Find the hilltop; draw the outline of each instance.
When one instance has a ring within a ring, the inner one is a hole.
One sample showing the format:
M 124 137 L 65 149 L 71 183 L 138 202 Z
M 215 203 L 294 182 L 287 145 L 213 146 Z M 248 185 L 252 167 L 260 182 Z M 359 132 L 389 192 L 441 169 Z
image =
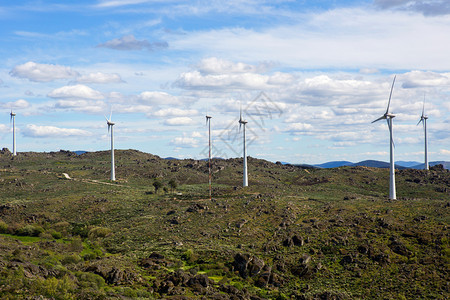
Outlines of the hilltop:
M 430 171 L 407 169 L 397 171 L 397 201 L 387 200 L 389 173 L 388 169 L 354 166 L 346 166 L 330 169 L 309 168 L 249 158 L 249 187 L 242 188 L 242 159 L 213 159 L 213 199 L 208 196 L 208 162 L 189 159 L 171 160 L 134 150 L 117 150 L 116 155 L 116 182 L 109 182 L 110 151 L 89 152 L 79 155 L 69 151 L 42 153 L 29 152 L 13 157 L 7 152 L 0 152 L 0 296 L 6 298 L 40 296 L 58 299 L 119 299 L 132 298 L 200 299 L 273 299 L 448 298 L 449 294 L 447 281 L 450 250 L 448 235 L 450 200 L 450 172 L 439 166 L 433 167 Z

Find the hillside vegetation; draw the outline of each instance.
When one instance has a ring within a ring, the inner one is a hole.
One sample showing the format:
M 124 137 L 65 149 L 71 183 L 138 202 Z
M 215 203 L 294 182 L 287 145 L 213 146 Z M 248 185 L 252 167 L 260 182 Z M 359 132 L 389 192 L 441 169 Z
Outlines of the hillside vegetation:
M 438 166 L 429 171 L 408 169 L 396 171 L 398 201 L 387 200 L 389 176 L 388 169 L 361 167 L 344 167 L 329 169 L 309 169 L 249 158 L 249 187 L 242 188 L 242 159 L 213 160 L 213 198 L 208 199 L 208 162 L 192 160 L 166 160 L 153 155 L 133 150 L 116 150 L 116 182 L 109 182 L 110 151 L 86 153 L 79 155 L 66 151 L 46 153 L 20 153 L 14 158 L 5 149 L 0 156 L 0 299 L 305 299 L 417 299 L 421 298 L 448 299 L 450 295 L 448 280 L 450 261 L 449 223 L 450 215 L 450 172 Z

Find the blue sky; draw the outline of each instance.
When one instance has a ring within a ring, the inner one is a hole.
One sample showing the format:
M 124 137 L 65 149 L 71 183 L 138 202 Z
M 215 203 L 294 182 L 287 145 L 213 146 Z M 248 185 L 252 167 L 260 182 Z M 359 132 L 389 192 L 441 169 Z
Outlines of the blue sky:
M 241 106 L 248 121 L 249 155 L 273 161 L 281 160 L 296 163 L 318 163 L 335 160 L 359 161 L 369 159 L 388 161 L 389 139 L 387 126 L 384 122 L 370 123 L 385 112 L 393 76 L 397 75 L 390 111 L 395 114 L 394 133 L 397 160 L 423 161 L 423 128 L 416 125 L 420 118 L 424 97 L 429 131 L 429 161 L 450 160 L 450 4 L 446 1 L 377 0 L 373 1 L 243 1 L 123 0 L 73 1 L 0 1 L 0 109 L 4 117 L 0 121 L 0 146 L 12 149 L 12 136 L 9 115 L 11 108 L 16 113 L 17 151 L 106 150 L 110 147 L 105 116 L 113 112 L 112 118 L 115 123 L 115 146 L 120 149 L 135 149 L 165 157 L 202 158 L 207 156 L 206 112 L 212 116 L 213 156 L 240 157 L 241 141 L 238 129 L 239 110 Z

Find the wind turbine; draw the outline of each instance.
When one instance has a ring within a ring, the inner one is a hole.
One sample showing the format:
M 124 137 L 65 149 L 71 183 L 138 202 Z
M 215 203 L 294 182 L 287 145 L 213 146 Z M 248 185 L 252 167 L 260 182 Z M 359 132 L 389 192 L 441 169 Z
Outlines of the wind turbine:
M 427 148 L 427 131 L 426 122 L 428 118 L 429 117 L 424 114 L 425 96 L 424 97 L 423 106 L 421 118 L 417 124 L 418 126 L 421 122 L 423 123 L 425 142 L 425 164 L 424 168 L 425 170 L 429 170 L 428 157 Z
M 240 110 L 239 126 L 239 130 L 240 130 L 242 125 L 243 125 L 243 187 L 244 187 L 248 186 L 248 182 L 247 163 L 246 144 L 246 131 L 245 133 L 246 124 L 248 123 L 247 121 L 242 119 L 242 107 Z
M 13 151 L 12 155 L 15 156 L 16 156 L 16 145 L 15 128 L 15 119 L 16 113 L 14 113 L 11 109 L 10 116 L 10 122 L 12 122 L 13 130 Z
M 212 117 L 207 114 L 206 115 L 206 125 L 208 125 L 208 129 L 209 137 L 208 142 L 209 140 L 209 192 L 210 200 L 212 200 L 212 196 L 211 175 L 211 119 Z
M 383 116 L 382 116 L 371 123 L 374 123 L 380 120 L 385 119 L 386 119 L 389 128 L 390 134 L 390 182 L 389 195 L 389 199 L 395 200 L 396 199 L 395 176 L 394 153 L 393 129 L 393 119 L 396 115 L 389 113 L 389 109 L 391 100 L 392 93 L 396 77 L 395 75 L 393 81 L 391 88 L 388 104 L 386 111 Z
M 112 111 L 111 111 L 109 119 L 105 116 L 106 122 L 107 120 L 108 132 L 110 131 L 111 133 L 111 176 L 110 180 L 113 181 L 115 181 L 115 173 L 114 154 L 114 142 L 113 127 L 115 124 L 115 123 L 111 121 L 112 117 Z

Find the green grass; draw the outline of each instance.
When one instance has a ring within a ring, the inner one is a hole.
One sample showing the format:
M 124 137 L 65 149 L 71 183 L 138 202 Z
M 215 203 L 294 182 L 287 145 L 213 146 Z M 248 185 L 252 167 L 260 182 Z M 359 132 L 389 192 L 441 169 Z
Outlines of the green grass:
M 15 240 L 17 240 L 23 243 L 24 244 L 32 244 L 38 242 L 42 240 L 40 237 L 27 236 L 23 236 L 8 234 L 0 234 L 0 236 L 11 238 Z

